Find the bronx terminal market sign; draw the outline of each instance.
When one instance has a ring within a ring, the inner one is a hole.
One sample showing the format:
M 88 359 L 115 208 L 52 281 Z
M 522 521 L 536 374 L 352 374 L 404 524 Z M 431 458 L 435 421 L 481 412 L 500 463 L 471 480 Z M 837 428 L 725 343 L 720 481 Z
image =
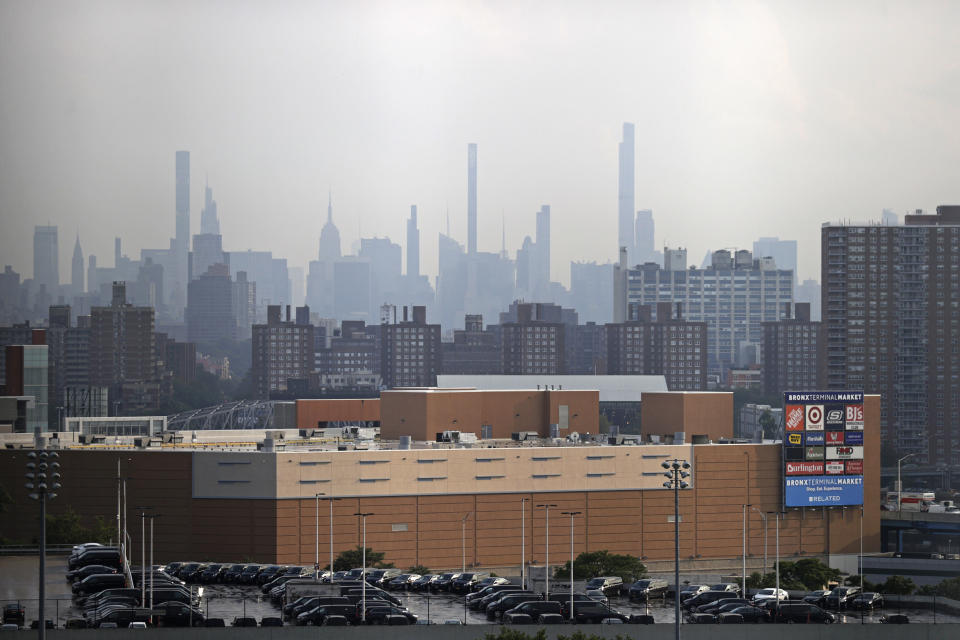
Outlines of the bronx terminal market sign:
M 846 506 L 863 505 L 863 393 L 848 391 L 819 391 L 815 392 L 785 392 L 784 397 L 784 436 L 783 441 L 784 507 Z

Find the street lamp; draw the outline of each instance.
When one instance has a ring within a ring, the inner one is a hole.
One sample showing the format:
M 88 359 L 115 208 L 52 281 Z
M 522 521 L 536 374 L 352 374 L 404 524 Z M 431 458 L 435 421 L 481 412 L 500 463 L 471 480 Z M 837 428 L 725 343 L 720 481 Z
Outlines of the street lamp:
M 370 512 L 357 512 L 353 514 L 359 516 L 362 521 L 362 576 L 361 574 L 362 586 L 361 600 L 362 604 L 362 615 L 361 619 L 362 623 L 366 624 L 366 565 L 365 561 L 366 549 L 366 518 L 374 514 Z
M 901 476 L 901 462 L 907 459 L 918 454 L 917 452 L 905 455 L 897 460 L 897 497 L 898 507 L 897 509 L 898 513 L 902 511 L 902 494 L 903 492 Z
M 745 596 L 747 587 L 746 582 L 746 565 L 747 543 L 746 525 L 747 521 L 746 516 L 748 507 L 752 508 L 752 505 L 748 504 L 742 504 L 742 547 L 742 592 Z
M 334 529 L 333 510 L 333 501 L 340 501 L 340 498 L 328 497 L 329 505 L 329 552 L 330 556 L 329 567 L 330 575 L 329 582 L 333 583 L 334 563 L 334 554 L 333 533 Z
M 462 540 L 462 573 L 465 573 L 465 524 L 470 514 L 468 511 L 461 520 Z
M 679 507 L 679 490 L 687 488 L 689 484 L 683 480 L 691 475 L 687 470 L 692 466 L 687 460 L 674 459 L 662 461 L 661 466 L 667 470 L 663 475 L 669 479 L 662 484 L 665 488 L 674 490 L 675 553 L 675 634 L 676 640 L 680 640 L 680 623 L 681 619 L 680 610 L 679 554 L 679 524 L 680 520 Z
M 551 507 L 557 507 L 557 504 L 538 504 L 536 508 L 544 508 L 546 512 L 545 543 L 546 541 L 545 552 L 545 599 L 549 599 L 550 572 L 549 561 L 549 511 Z
M 755 506 L 751 506 L 751 509 L 755 511 L 759 514 L 763 521 L 764 531 L 764 559 L 763 570 L 761 573 L 765 574 L 768 565 L 767 546 L 767 519 L 766 514 Z M 744 589 L 744 598 L 746 593 Z
M 60 455 L 55 452 L 41 451 L 28 453 L 27 473 L 25 475 L 28 481 L 24 486 L 31 491 L 29 498 L 39 501 L 40 509 L 39 585 L 39 596 L 38 619 L 39 639 L 44 640 L 46 627 L 45 620 L 45 581 L 46 513 L 46 501 L 57 497 L 56 491 L 62 486 L 59 482 L 62 476 L 59 472 L 60 464 L 56 461 Z
M 154 601 L 154 523 L 155 519 L 162 515 L 158 513 L 156 514 L 149 514 L 145 516 L 150 519 L 150 538 L 149 569 L 150 577 L 149 606 L 152 612 Z M 145 576 L 143 576 L 141 580 L 145 580 Z
M 145 512 L 154 508 L 149 506 L 140 506 L 136 507 L 141 511 L 141 602 L 141 606 L 146 605 L 146 579 L 147 575 L 146 568 L 146 534 L 145 521 L 147 516 Z
M 571 624 L 574 620 L 574 535 L 574 517 L 583 513 L 579 511 L 571 511 L 569 512 L 562 512 L 563 515 L 570 515 L 570 618 Z
M 319 582 L 319 504 L 320 495 L 321 496 L 325 495 L 325 493 L 319 492 L 315 494 L 315 565 L 314 578 L 316 582 Z M 331 572 L 332 570 L 332 564 L 331 566 Z
M 521 498 L 521 588 L 526 590 L 525 552 L 525 503 L 532 498 Z

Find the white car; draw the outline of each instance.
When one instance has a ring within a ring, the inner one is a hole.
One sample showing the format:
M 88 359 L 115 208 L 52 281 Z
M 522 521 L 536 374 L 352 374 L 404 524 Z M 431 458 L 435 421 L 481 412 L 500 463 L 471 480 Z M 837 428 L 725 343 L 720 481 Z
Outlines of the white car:
M 789 594 L 784 589 L 766 588 L 757 592 L 753 597 L 754 603 L 759 604 L 772 600 L 784 601 L 789 599 Z
M 128 628 L 135 629 L 146 629 L 147 627 L 146 622 L 140 621 L 133 621 L 128 624 Z

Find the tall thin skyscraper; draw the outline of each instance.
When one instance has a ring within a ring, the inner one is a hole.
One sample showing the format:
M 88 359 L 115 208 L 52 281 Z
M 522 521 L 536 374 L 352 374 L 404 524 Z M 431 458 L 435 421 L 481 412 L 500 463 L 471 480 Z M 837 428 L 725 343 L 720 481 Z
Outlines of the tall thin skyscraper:
M 550 205 L 542 205 L 541 209 L 536 214 L 536 286 L 542 287 L 542 293 L 546 293 L 549 287 L 550 279 L 551 250 L 550 245 Z
M 212 197 L 212 190 L 209 186 L 205 186 L 204 207 L 201 212 L 201 234 L 205 234 L 220 235 L 220 227 L 217 212 L 217 203 Z M 188 177 L 188 185 L 189 183 L 189 175 Z
M 652 211 L 647 209 L 637 211 L 636 216 L 636 225 L 635 229 L 637 254 L 636 259 L 638 264 L 644 262 L 653 260 L 655 252 L 654 243 L 655 224 L 652 215 Z
M 190 240 L 190 160 L 189 151 L 176 151 L 176 224 L 173 251 L 172 289 L 170 293 L 170 303 L 174 313 L 179 316 L 186 305 Z
M 58 228 L 54 226 L 36 226 L 34 237 L 34 263 L 33 278 L 36 286 L 44 285 L 48 294 L 55 295 L 59 286 L 58 239 Z
M 82 251 L 79 240 L 79 234 L 77 234 L 72 260 L 71 281 L 71 285 L 74 295 L 79 295 L 83 294 L 85 290 L 84 285 L 84 264 Z
M 635 189 L 635 167 L 634 163 L 635 143 L 634 144 L 635 130 L 633 123 L 623 123 L 623 138 L 619 146 L 618 230 L 618 242 L 620 247 L 627 247 L 629 258 L 633 260 L 635 252 L 634 223 Z
M 406 273 L 408 277 L 419 277 L 420 273 L 419 231 L 417 227 L 417 205 L 411 205 L 410 216 L 407 222 L 407 258 Z
M 477 143 L 468 143 L 468 254 L 471 255 L 475 254 L 477 250 Z

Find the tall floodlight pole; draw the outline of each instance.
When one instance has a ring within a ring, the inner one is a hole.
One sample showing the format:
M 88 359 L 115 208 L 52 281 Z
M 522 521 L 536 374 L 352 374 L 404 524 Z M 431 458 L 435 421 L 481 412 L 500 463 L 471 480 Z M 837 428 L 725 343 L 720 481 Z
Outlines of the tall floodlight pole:
M 779 613 L 780 591 L 780 558 L 779 535 L 780 512 L 775 512 L 776 522 L 776 579 L 776 590 L 777 610 Z
M 531 499 L 525 497 L 521 499 L 521 588 L 526 590 L 525 552 L 525 502 Z
M 315 581 L 319 582 L 319 505 L 319 497 L 326 494 L 319 492 L 315 494 L 315 566 L 314 577 Z
M 572 624 L 574 621 L 574 539 L 574 517 L 583 513 L 579 511 L 571 511 L 569 512 L 562 512 L 562 515 L 570 515 L 570 620 Z
M 743 504 L 742 507 L 742 586 L 742 594 L 746 595 L 746 561 L 747 547 L 746 524 L 746 520 L 747 508 L 753 506 L 748 504 Z
M 545 599 L 549 599 L 550 574 L 549 555 L 549 511 L 551 507 L 557 507 L 557 504 L 538 504 L 536 508 L 544 508 L 546 512 L 545 539 Z
M 767 519 L 766 514 L 755 506 L 751 506 L 751 509 L 755 511 L 759 514 L 762 519 L 764 528 L 764 561 L 763 570 L 761 573 L 765 574 L 767 566 Z M 746 597 L 746 591 L 744 590 L 744 597 Z
M 39 579 L 39 589 L 38 626 L 40 639 L 44 640 L 46 628 L 45 621 L 45 571 L 46 531 L 46 501 L 57 497 L 56 491 L 63 487 L 59 482 L 62 476 L 59 472 L 60 464 L 56 461 L 60 455 L 55 452 L 40 451 L 28 453 L 27 473 L 25 475 L 28 481 L 25 485 L 30 492 L 29 497 L 39 502 L 40 510 Z
M 334 531 L 333 508 L 333 502 L 341 499 L 340 498 L 328 497 L 329 505 L 329 553 L 330 557 L 329 564 L 330 577 L 329 581 L 333 583 L 334 563 L 334 550 L 333 535 Z
M 897 498 L 898 504 L 897 509 L 898 513 L 902 511 L 902 494 L 903 492 L 901 474 L 901 462 L 913 456 L 918 455 L 917 453 L 910 453 L 898 459 L 897 464 Z M 898 551 L 902 551 L 900 548 Z
M 461 520 L 462 544 L 462 568 L 461 572 L 465 574 L 465 524 L 470 514 L 466 513 Z
M 668 471 L 663 474 L 668 480 L 662 484 L 666 489 L 673 489 L 674 493 L 675 555 L 675 636 L 676 640 L 680 640 L 680 624 L 681 620 L 680 607 L 679 555 L 679 524 L 680 520 L 679 507 L 679 490 L 687 488 L 689 484 L 684 480 L 690 476 L 689 470 L 691 466 L 687 460 L 674 459 L 662 461 L 661 466 Z
M 146 582 L 147 578 L 146 561 L 146 540 L 147 540 L 145 523 L 147 516 L 146 511 L 151 510 L 152 506 L 138 506 L 137 509 L 141 511 L 141 598 L 140 605 L 145 606 L 147 602 L 146 595 Z
M 361 593 L 362 611 L 361 621 L 364 625 L 366 622 L 366 563 L 365 559 L 366 553 L 366 518 L 374 514 L 370 512 L 357 512 L 353 515 L 360 516 L 362 523 L 362 595 Z

